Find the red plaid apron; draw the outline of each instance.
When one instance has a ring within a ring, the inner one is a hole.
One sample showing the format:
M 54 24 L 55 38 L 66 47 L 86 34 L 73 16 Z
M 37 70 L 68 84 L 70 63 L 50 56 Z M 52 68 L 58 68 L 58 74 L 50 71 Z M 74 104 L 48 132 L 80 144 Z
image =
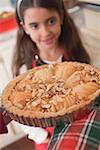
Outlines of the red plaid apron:
M 71 124 L 62 125 L 58 128 L 56 127 L 54 131 L 54 133 L 49 144 L 48 149 L 49 150 L 100 150 L 100 109 L 96 110 L 91 111 L 91 113 L 80 120 L 78 120 L 74 122 Z

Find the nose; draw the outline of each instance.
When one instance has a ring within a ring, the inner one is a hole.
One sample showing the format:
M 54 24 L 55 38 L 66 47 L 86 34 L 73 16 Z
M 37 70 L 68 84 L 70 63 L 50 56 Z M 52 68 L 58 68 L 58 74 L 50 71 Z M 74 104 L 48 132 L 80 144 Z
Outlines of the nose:
M 40 31 L 41 35 L 45 37 L 49 36 L 50 32 L 50 31 L 47 26 L 43 25 L 42 27 L 41 25 Z

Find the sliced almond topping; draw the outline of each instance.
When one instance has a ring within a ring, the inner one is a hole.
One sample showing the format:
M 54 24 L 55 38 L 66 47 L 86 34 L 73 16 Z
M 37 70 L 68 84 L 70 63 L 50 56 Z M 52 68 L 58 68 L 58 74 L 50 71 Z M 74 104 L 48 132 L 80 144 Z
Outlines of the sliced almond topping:
M 49 104 L 41 104 L 42 109 L 43 108 L 46 108 L 47 109 L 51 107 L 51 105 Z
M 32 92 L 32 97 L 35 97 L 37 93 L 37 90 L 35 88 Z
M 15 107 L 20 108 L 18 109 L 23 109 L 25 107 L 19 103 L 15 103 L 15 105 L 14 103 Z
M 25 100 L 26 102 L 30 102 L 32 100 L 27 98 Z
M 39 88 L 44 89 L 45 91 L 46 87 L 44 84 L 39 84 L 39 86 L 38 84 Z
M 32 106 L 34 106 L 34 107 L 40 104 L 41 103 L 41 99 L 36 100 L 32 101 Z
M 32 89 L 31 85 L 26 85 L 25 89 L 31 91 L 32 91 Z

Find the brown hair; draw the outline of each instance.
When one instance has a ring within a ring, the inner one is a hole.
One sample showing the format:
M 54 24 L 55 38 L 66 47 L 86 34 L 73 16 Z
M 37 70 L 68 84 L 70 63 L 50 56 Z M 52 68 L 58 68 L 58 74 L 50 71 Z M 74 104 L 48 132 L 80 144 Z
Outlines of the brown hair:
M 23 17 L 24 11 L 29 8 L 36 7 L 40 7 L 49 9 L 57 11 L 59 14 L 60 16 L 62 9 L 64 13 L 63 25 L 61 27 L 61 34 L 59 38 L 59 42 L 65 46 L 67 54 L 68 54 L 70 60 L 75 61 L 83 62 L 85 63 L 89 63 L 90 61 L 90 59 L 85 49 L 82 44 L 82 42 L 79 36 L 79 34 L 75 25 L 72 19 L 64 7 L 63 0 L 22 0 L 18 6 L 17 4 L 16 11 L 16 19 L 19 27 L 17 35 L 16 49 L 15 50 L 13 60 L 13 65 L 12 67 L 14 76 L 19 74 L 19 70 L 22 65 L 25 64 L 26 64 L 27 68 L 28 69 L 32 68 L 32 62 L 34 59 L 36 53 L 37 55 L 38 51 L 38 50 L 35 44 L 30 38 L 24 31 L 20 23 L 20 22 L 24 22 Z M 16 2 L 18 3 L 19 0 Z

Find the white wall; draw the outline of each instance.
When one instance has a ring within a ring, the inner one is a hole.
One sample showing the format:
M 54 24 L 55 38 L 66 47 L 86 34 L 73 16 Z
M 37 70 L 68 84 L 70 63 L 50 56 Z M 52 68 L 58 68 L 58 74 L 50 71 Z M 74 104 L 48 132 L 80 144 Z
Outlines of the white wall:
M 11 5 L 10 0 L 0 0 L 0 8 Z

